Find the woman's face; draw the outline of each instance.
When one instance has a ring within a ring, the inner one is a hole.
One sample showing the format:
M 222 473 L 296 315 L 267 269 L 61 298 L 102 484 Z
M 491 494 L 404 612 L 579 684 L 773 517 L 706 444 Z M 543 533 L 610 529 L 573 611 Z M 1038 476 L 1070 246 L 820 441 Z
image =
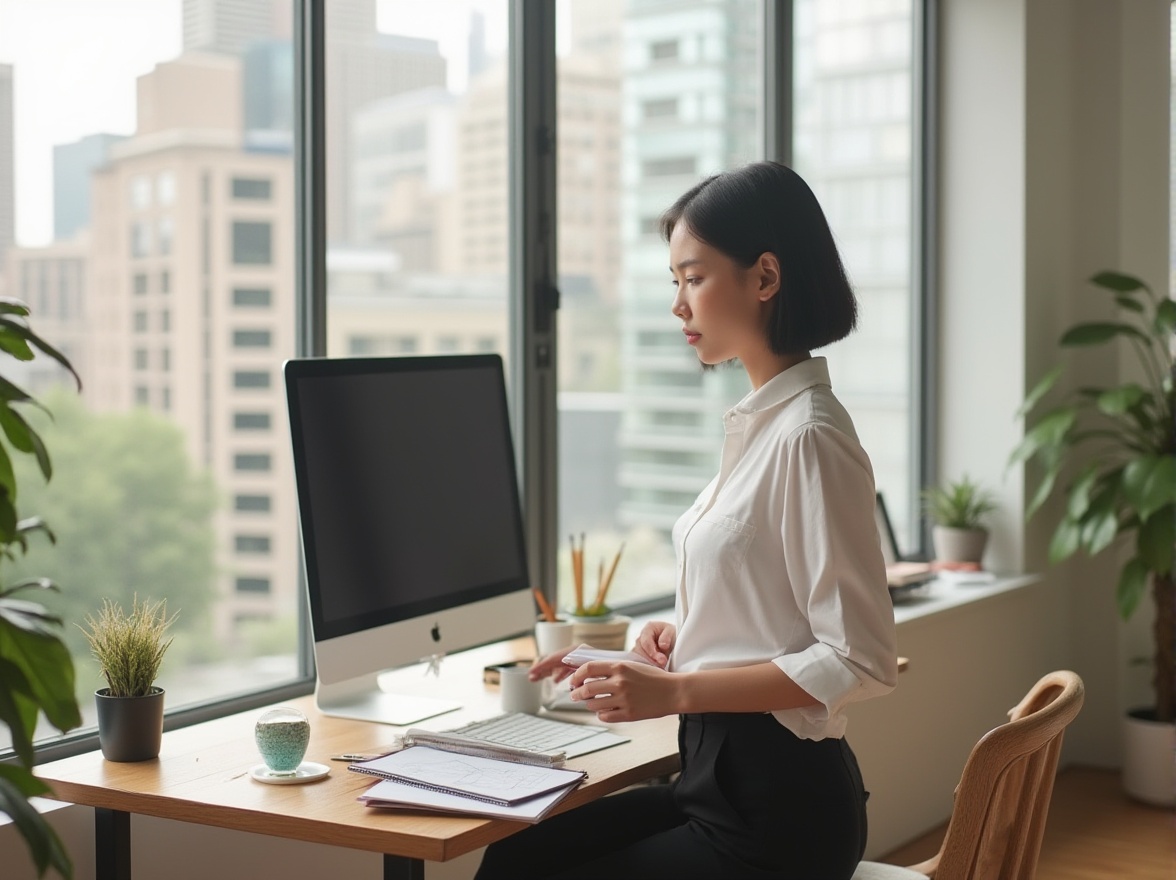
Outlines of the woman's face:
M 779 286 L 778 268 L 772 273 L 775 258 L 768 253 L 750 268 L 743 268 L 721 252 L 694 237 L 684 223 L 678 223 L 669 240 L 670 266 L 675 292 L 671 312 L 682 321 L 686 342 L 694 348 L 703 365 L 713 365 L 737 358 L 752 372 L 752 365 L 770 353 L 765 327 L 771 300 Z

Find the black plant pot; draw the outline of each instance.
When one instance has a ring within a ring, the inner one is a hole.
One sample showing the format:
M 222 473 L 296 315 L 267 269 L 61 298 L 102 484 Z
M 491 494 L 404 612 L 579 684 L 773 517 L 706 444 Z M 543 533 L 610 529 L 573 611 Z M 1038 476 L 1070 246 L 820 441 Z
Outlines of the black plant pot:
M 157 758 L 161 747 L 164 709 L 164 689 L 153 687 L 148 695 L 137 697 L 111 697 L 109 687 L 95 691 L 100 747 L 106 760 L 117 762 L 135 762 Z

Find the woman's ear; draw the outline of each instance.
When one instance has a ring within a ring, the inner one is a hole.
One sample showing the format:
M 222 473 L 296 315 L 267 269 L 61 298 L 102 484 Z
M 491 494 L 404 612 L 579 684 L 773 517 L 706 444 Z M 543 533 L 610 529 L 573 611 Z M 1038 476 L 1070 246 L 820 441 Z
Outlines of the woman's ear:
M 757 261 L 755 268 L 759 282 L 759 300 L 766 303 L 779 292 L 781 283 L 780 264 L 777 256 L 771 252 L 763 252 Z

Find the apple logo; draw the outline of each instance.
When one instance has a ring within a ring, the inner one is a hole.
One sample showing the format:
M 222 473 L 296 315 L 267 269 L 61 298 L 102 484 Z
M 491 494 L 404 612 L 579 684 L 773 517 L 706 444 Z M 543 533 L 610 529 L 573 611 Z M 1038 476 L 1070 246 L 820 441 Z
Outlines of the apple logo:
M 431 629 L 430 633 L 433 641 L 438 644 L 441 640 L 441 633 L 439 624 L 435 623 Z

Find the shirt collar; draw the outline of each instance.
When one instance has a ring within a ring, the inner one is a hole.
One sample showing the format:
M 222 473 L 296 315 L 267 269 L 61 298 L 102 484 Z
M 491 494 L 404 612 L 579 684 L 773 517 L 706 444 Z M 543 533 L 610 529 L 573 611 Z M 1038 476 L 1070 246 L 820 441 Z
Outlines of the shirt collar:
M 727 412 L 726 417 L 728 422 L 742 415 L 753 414 L 781 404 L 807 389 L 816 385 L 831 385 L 826 357 L 812 357 L 779 373 L 762 386 L 750 392 L 737 404 Z

